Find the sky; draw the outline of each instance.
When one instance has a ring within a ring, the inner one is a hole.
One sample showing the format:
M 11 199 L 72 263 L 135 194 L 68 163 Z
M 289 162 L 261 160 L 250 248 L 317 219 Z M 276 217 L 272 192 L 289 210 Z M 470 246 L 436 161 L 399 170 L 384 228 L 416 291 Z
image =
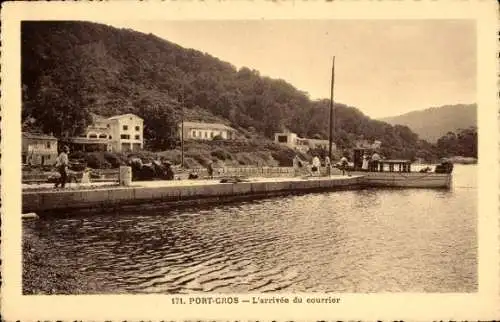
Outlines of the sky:
M 108 25 L 152 34 L 185 47 L 200 50 L 240 68 L 245 66 L 259 71 L 261 75 L 285 80 L 300 90 L 308 93 L 311 99 L 330 98 L 332 58 L 335 55 L 335 76 L 334 101 L 357 107 L 365 114 L 373 118 L 378 118 L 403 114 L 411 111 L 451 104 L 476 102 L 476 31 L 474 20 L 265 20 L 183 21 L 106 21 Z

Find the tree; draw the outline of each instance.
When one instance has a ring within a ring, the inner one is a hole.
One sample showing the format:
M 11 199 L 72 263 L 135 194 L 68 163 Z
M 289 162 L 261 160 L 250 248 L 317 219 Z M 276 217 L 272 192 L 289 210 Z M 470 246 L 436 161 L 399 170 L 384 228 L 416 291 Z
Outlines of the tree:
M 27 109 L 23 115 L 25 121 L 31 118 L 34 119 L 35 126 L 39 126 L 44 133 L 51 133 L 59 137 L 75 136 L 80 134 L 91 120 L 90 114 L 83 102 L 80 94 L 70 97 L 60 88 L 53 82 L 50 76 L 46 76 L 41 78 L 36 96 L 32 99 L 25 98 L 25 105 Z
M 177 140 L 177 124 L 179 120 L 173 107 L 159 100 L 156 100 L 150 97 L 144 97 L 137 103 L 139 107 L 139 116 L 144 119 L 144 138 L 148 147 L 153 150 L 163 150 L 175 148 Z

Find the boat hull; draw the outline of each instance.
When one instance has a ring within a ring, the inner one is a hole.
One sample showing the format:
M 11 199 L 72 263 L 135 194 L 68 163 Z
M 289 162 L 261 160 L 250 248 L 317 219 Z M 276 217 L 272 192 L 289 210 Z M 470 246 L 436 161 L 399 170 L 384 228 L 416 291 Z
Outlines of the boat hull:
M 452 174 L 430 173 L 426 173 L 412 172 L 408 173 L 398 172 L 353 172 L 350 174 L 364 176 L 364 185 L 372 187 L 395 187 L 418 188 L 451 188 Z

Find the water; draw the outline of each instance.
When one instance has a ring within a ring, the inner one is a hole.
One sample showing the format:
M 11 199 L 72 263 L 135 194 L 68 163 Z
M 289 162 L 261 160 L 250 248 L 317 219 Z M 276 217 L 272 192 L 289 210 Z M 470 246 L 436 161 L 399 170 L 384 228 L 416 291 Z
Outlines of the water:
M 449 190 L 418 189 L 392 190 L 373 189 L 312 194 L 265 199 L 257 201 L 175 211 L 156 211 L 152 213 L 108 214 L 23 222 L 23 235 L 35 244 L 33 251 L 43 253 L 43 258 L 65 274 L 52 274 L 55 284 L 58 278 L 72 278 L 80 285 L 93 285 L 93 292 L 103 293 L 290 292 L 477 292 L 477 203 L 476 166 L 455 166 L 453 189 Z M 28 264 L 25 269 L 36 276 L 41 268 Z M 24 279 L 25 290 L 29 281 Z

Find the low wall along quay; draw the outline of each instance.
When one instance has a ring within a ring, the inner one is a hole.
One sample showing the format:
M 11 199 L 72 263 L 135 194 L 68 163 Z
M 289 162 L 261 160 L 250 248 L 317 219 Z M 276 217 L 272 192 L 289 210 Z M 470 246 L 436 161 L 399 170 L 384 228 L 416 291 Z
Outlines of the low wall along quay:
M 221 183 L 214 180 L 186 181 L 150 182 L 133 182 L 131 186 L 120 186 L 73 190 L 61 190 L 27 191 L 23 192 L 23 212 L 34 212 L 38 213 L 62 211 L 66 213 L 70 210 L 92 210 L 102 211 L 106 209 L 114 209 L 129 205 L 160 203 L 182 205 L 200 204 L 214 202 L 218 203 L 243 199 L 249 199 L 295 193 L 353 189 L 361 188 L 362 176 L 337 176 L 339 177 L 298 179 L 293 178 L 277 180 L 269 179 L 263 179 L 251 182 Z

